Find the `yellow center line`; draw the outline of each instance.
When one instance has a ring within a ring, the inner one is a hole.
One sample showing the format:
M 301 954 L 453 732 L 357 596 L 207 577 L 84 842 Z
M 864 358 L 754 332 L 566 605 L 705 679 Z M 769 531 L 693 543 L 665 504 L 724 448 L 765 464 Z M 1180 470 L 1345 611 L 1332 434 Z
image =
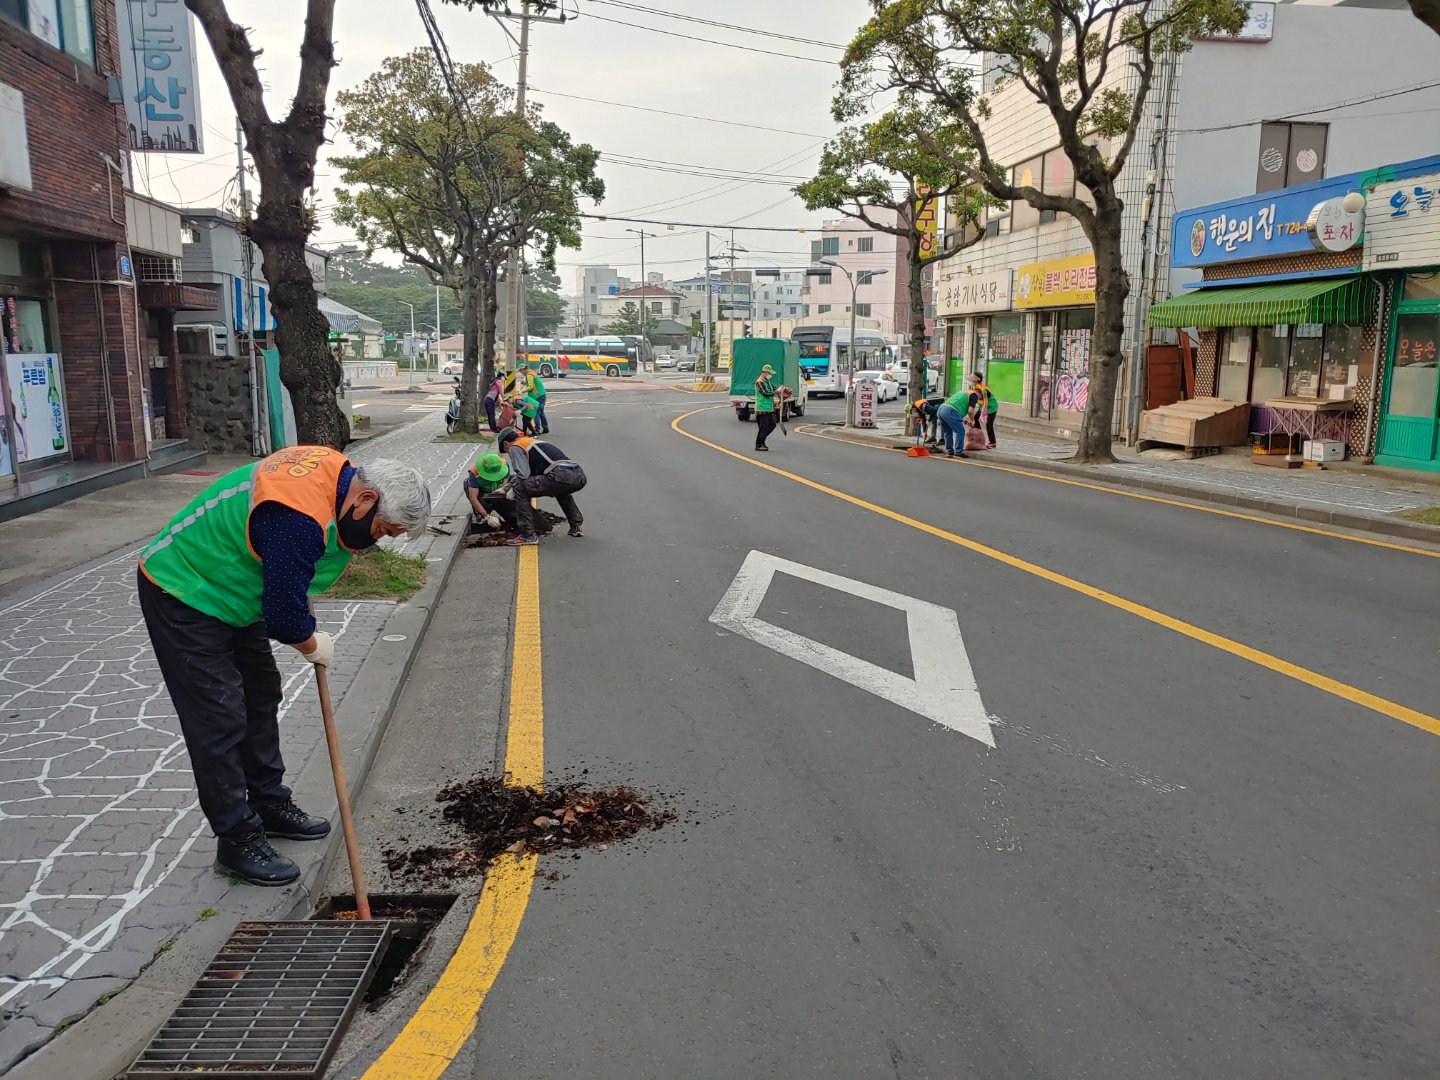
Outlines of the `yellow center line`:
M 364 1074 L 363 1080 L 439 1080 L 475 1029 L 480 1008 L 506 960 L 526 910 L 538 862 L 533 852 L 518 856 L 503 853 L 490 863 L 475 909 L 463 937 L 436 984 L 394 1040 Z M 505 763 L 506 783 L 540 787 L 543 777 L 543 725 L 538 560 L 537 548 L 520 548 Z
M 962 547 L 1101 602 L 1265 668 L 1436 735 L 1440 735 L 1440 720 L 1191 624 L 1177 618 L 948 531 L 869 502 L 794 473 L 754 460 L 682 429 L 680 422 L 707 409 L 697 409 L 676 418 L 670 426 L 679 434 L 729 456 L 887 518 Z
M 1177 507 L 1184 509 L 1262 524 L 1267 526 L 1334 538 L 1356 543 L 1440 559 L 1440 551 L 1421 548 L 1259 517 L 1253 515 L 1130 491 L 1110 486 L 1054 476 L 1017 467 L 971 460 L 943 459 L 944 463 L 1006 472 L 1064 485 L 1089 489 L 1114 495 Z M 810 430 L 814 425 L 797 425 L 796 431 L 808 436 L 886 452 L 904 454 L 904 450 L 832 433 Z

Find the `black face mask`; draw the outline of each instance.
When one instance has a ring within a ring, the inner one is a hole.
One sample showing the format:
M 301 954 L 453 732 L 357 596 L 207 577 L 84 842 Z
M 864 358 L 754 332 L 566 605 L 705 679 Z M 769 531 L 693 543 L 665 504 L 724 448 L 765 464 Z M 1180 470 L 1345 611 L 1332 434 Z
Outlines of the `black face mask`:
M 372 524 L 378 509 L 378 500 L 363 518 L 356 518 L 354 508 L 336 522 L 339 541 L 347 548 L 353 551 L 363 550 L 372 546 L 377 542 L 371 533 Z

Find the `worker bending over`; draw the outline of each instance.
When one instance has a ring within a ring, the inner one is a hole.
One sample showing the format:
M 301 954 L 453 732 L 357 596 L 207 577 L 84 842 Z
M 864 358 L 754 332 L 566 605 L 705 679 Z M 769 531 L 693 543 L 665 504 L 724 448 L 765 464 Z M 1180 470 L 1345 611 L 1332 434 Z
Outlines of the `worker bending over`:
M 342 453 L 326 447 L 301 446 L 286 449 L 225 475 L 196 496 L 141 553 L 138 574 L 139 602 L 161 673 L 177 713 L 195 779 L 200 807 L 218 840 L 215 869 L 257 885 L 284 886 L 300 877 L 297 865 L 271 847 L 268 837 L 315 841 L 329 834 L 330 822 L 300 810 L 285 783 L 278 722 L 283 684 L 268 639 L 292 646 L 310 663 L 327 667 L 334 659 L 333 637 L 317 629 L 308 597 L 323 592 L 342 574 L 353 554 L 390 535 L 422 536 L 429 522 L 432 495 L 421 473 L 392 459 L 355 466 Z
M 569 537 L 580 537 L 583 519 L 573 494 L 585 487 L 587 480 L 582 468 L 552 443 L 521 435 L 513 428 L 507 428 L 498 434 L 498 446 L 507 455 L 510 471 L 509 490 L 514 494 L 520 534 L 506 543 L 511 547 L 537 544 L 530 499 L 545 496 L 555 497 L 569 524 Z
M 492 529 L 498 530 L 507 525 L 513 530 L 518 524 L 515 503 L 507 497 L 503 489 L 511 473 L 507 460 L 497 453 L 490 452 L 480 455 L 468 469 L 462 486 L 477 520 L 483 521 Z

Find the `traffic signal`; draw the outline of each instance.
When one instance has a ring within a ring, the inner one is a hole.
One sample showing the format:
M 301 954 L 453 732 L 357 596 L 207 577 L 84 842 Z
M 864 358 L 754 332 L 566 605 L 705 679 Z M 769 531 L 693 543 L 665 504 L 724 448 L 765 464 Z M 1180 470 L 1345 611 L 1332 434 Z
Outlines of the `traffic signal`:
M 742 328 L 743 336 L 747 338 L 752 337 L 752 324 L 748 322 L 744 322 Z

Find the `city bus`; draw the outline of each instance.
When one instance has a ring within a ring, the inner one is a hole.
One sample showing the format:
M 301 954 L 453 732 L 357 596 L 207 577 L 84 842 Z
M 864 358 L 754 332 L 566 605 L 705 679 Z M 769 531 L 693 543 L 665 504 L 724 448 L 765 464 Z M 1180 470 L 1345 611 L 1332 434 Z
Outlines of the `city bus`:
M 849 346 L 849 327 L 827 326 L 798 326 L 792 332 L 790 337 L 800 345 L 800 368 L 806 382 L 807 397 L 825 394 L 844 395 L 850 373 L 876 366 L 886 343 L 880 331 L 861 328 L 856 330 L 856 362 L 852 364 Z
M 588 372 L 602 373 L 610 377 L 629 377 L 634 375 L 643 363 L 654 361 L 653 345 L 640 335 L 594 336 L 562 340 L 533 337 L 527 339 L 526 367 L 537 372 L 542 378 Z

